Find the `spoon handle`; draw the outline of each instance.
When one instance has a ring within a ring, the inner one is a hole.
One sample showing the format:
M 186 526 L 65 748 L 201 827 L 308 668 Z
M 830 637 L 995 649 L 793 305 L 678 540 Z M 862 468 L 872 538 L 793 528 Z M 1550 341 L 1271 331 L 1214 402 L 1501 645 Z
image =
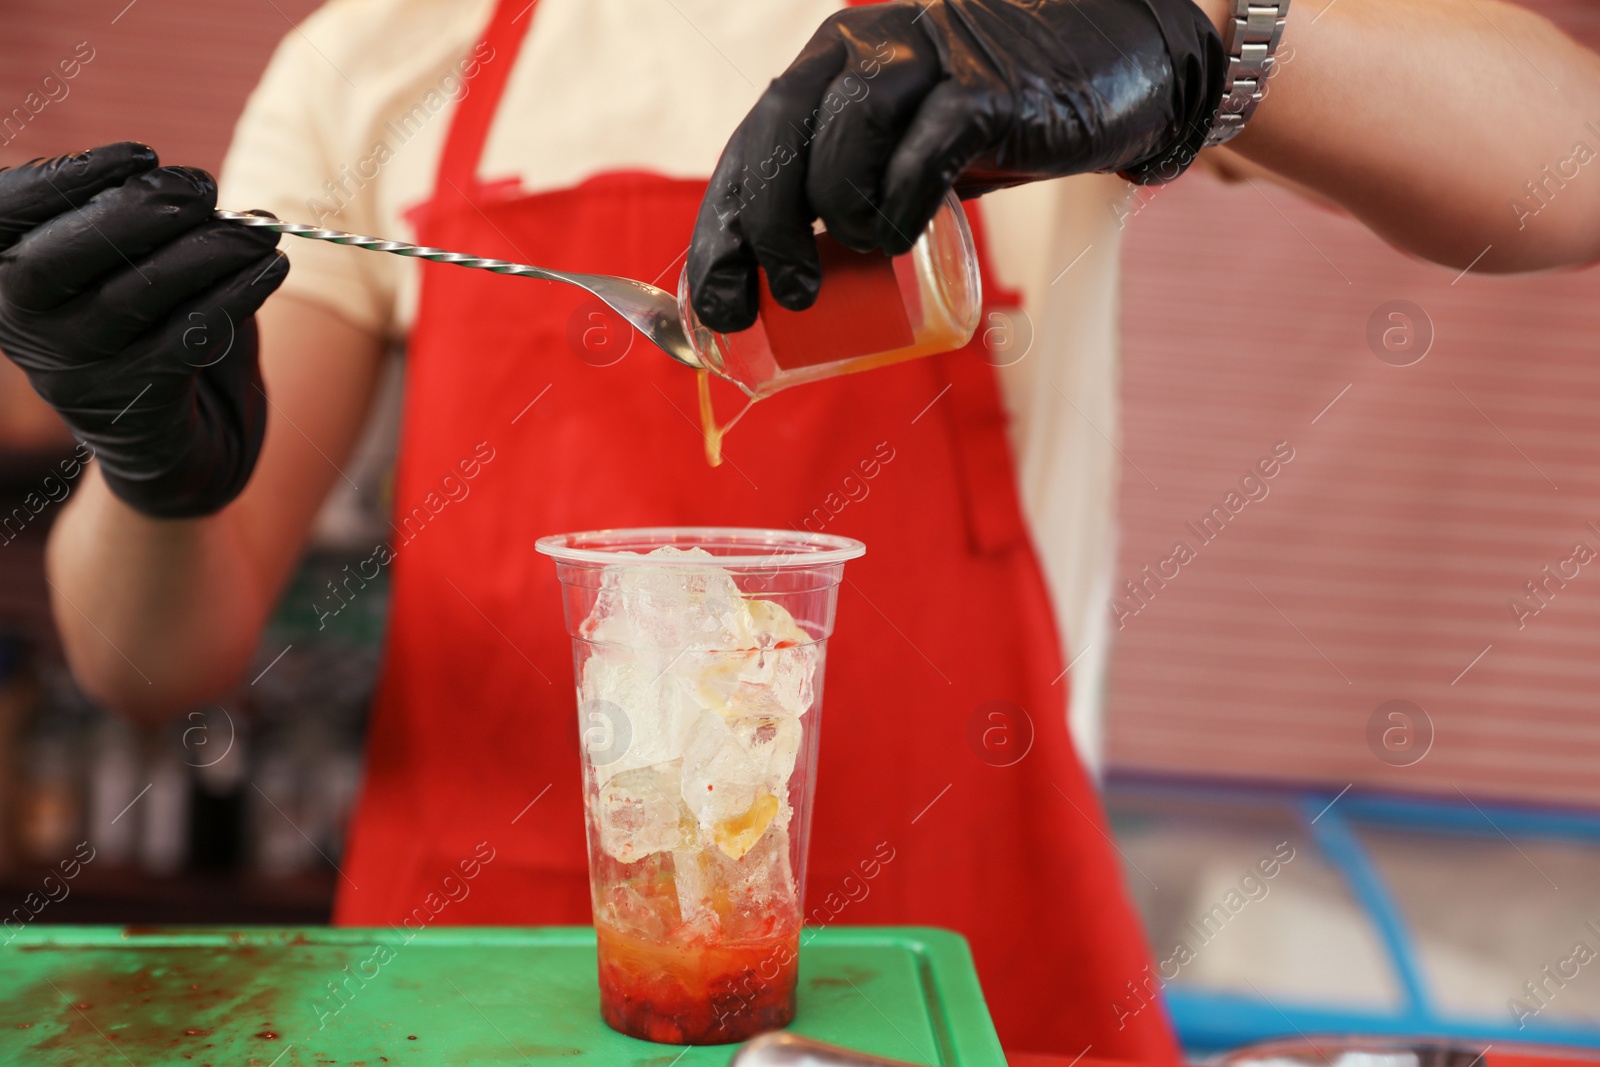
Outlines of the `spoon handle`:
M 435 262 L 445 263 L 510 275 L 527 276 L 579 285 L 570 275 L 534 266 L 496 259 L 480 257 L 440 249 L 317 227 L 309 224 L 288 222 L 262 216 L 218 209 L 214 211 L 213 218 L 249 227 L 261 228 L 305 238 L 352 246 Z
M 706 368 L 685 332 L 674 296 L 653 286 L 627 278 L 555 271 L 535 266 L 328 229 L 302 223 L 288 222 L 265 216 L 216 209 L 212 217 L 243 226 L 261 228 L 300 237 L 489 271 L 498 274 L 531 277 L 569 284 L 585 290 L 613 309 L 667 355 L 685 365 L 698 370 Z

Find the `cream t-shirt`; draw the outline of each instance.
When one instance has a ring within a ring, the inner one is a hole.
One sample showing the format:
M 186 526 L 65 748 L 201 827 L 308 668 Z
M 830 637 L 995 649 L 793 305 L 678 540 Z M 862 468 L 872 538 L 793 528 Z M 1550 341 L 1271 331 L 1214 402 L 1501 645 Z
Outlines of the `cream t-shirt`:
M 1127 187 L 1116 177 L 1092 175 L 1022 187 L 982 198 L 993 263 L 1003 283 L 1023 292 L 1023 321 L 983 324 L 1022 357 L 999 370 L 1023 504 L 1045 572 L 1072 672 L 1071 724 L 1085 762 L 1096 767 L 1101 746 L 1100 709 L 1110 638 L 1106 609 L 1114 560 L 1119 213 Z M 607 170 L 644 169 L 681 179 L 708 176 L 727 137 L 771 78 L 779 74 L 841 0 L 542 0 L 519 18 L 532 21 L 483 152 L 481 179 L 516 180 L 528 194 L 568 186 Z M 220 204 L 237 210 L 263 208 L 287 219 L 407 241 L 416 239 L 407 211 L 428 199 L 455 105 L 485 66 L 508 59 L 476 48 L 493 0 L 332 0 L 284 38 L 239 122 L 221 177 Z M 413 261 L 287 238 L 281 243 L 293 265 L 282 292 L 326 305 L 364 329 L 402 340 L 416 314 L 419 265 Z

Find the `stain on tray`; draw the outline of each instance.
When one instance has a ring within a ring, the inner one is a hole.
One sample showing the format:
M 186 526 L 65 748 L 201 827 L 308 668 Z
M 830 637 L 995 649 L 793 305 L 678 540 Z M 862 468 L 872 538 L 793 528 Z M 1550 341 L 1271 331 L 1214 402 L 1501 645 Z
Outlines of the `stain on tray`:
M 878 978 L 878 971 L 852 966 L 845 966 L 836 974 L 828 974 L 804 979 L 804 984 L 810 988 L 818 990 L 829 989 L 847 989 L 864 986 Z
M 133 945 L 117 949 L 74 945 L 28 946 L 53 949 L 57 957 L 42 966 L 36 958 L 18 984 L 0 998 L 0 1027 L 32 1041 L 33 1061 L 72 1063 L 117 1061 L 107 1043 L 136 1063 L 182 1055 L 186 1060 L 203 1058 L 182 1049 L 214 1049 L 218 1043 L 206 1040 L 221 1032 L 221 1048 L 202 1057 L 207 1060 L 246 1059 L 278 1036 L 260 1021 L 281 1018 L 305 1004 L 288 1002 L 283 975 L 310 965 L 334 974 L 352 958 L 342 947 L 320 946 L 315 954 L 289 943 L 249 944 L 230 939 L 228 945 Z

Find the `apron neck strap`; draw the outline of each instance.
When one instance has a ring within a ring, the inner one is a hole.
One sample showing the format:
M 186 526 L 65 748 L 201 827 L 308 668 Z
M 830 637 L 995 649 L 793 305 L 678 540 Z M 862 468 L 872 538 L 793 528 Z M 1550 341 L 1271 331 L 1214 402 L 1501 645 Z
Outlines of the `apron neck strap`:
M 436 197 L 451 185 L 462 193 L 476 184 L 479 162 L 501 98 L 534 15 L 538 0 L 498 0 L 479 47 L 481 72 L 468 91 L 460 100 L 441 155 Z

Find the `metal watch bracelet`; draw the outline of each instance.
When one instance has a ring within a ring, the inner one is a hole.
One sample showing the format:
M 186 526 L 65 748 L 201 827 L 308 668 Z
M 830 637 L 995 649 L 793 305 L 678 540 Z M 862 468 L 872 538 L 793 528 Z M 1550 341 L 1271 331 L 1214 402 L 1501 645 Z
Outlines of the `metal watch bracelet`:
M 1221 104 L 1205 142 L 1206 148 L 1224 144 L 1241 132 L 1265 95 L 1266 82 L 1276 61 L 1275 55 L 1282 38 L 1290 0 L 1233 0 L 1233 11 L 1226 27 L 1225 42 L 1229 57 Z

